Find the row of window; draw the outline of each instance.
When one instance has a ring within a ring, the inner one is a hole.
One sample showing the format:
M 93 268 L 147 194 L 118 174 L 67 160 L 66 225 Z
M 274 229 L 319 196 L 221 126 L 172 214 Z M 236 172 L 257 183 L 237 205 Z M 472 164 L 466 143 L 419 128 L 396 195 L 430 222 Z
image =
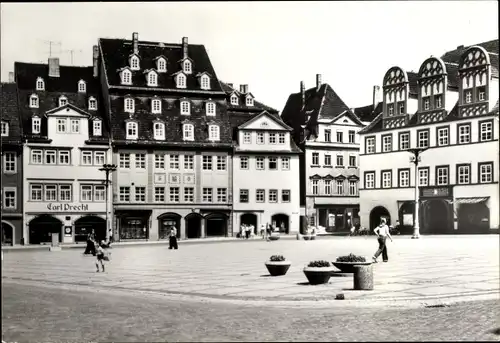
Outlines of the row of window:
M 327 142 L 333 142 L 332 139 L 332 134 L 331 129 L 325 129 L 324 132 L 324 141 Z M 334 142 L 340 143 L 344 143 L 344 132 L 342 131 L 336 131 L 336 141 Z M 349 130 L 348 133 L 348 143 L 355 143 L 355 139 L 356 133 L 354 130 Z
M 29 99 L 29 107 L 32 108 L 39 108 L 39 98 L 37 94 L 32 94 Z M 88 109 L 91 110 L 97 110 L 97 101 L 94 97 L 90 96 L 88 100 Z M 64 106 L 68 104 L 68 98 L 63 95 L 59 97 L 58 101 L 59 107 Z
M 154 202 L 158 202 L 162 203 L 167 201 L 172 202 L 182 202 L 195 203 L 195 187 L 184 187 L 181 195 L 181 187 L 168 187 L 158 186 L 154 188 Z M 130 202 L 132 198 L 136 202 L 146 202 L 147 196 L 146 186 L 137 186 L 133 187 L 125 186 L 119 186 L 119 202 Z M 207 203 L 217 202 L 218 203 L 227 203 L 228 199 L 228 195 L 227 188 L 216 188 L 214 193 L 214 188 L 202 188 L 202 202 Z M 133 198 L 131 193 L 132 189 L 134 193 Z
M 256 135 L 256 140 L 257 144 L 265 144 L 266 142 L 265 137 L 268 136 L 268 143 L 271 144 L 285 144 L 286 142 L 286 133 L 273 133 L 257 132 Z M 253 143 L 252 138 L 252 132 L 243 132 L 243 143 L 246 144 L 251 144 Z
M 278 170 L 279 160 L 281 160 L 281 170 L 290 170 L 290 157 L 268 157 L 258 156 L 253 158 L 246 156 L 240 156 L 240 169 L 245 170 L 249 170 L 251 161 L 255 160 L 255 168 L 251 168 L 254 170 L 265 170 L 266 160 L 267 158 L 268 170 Z
M 380 172 L 381 176 L 381 188 L 404 187 L 410 187 L 410 169 L 398 169 L 398 174 L 397 186 L 393 180 L 393 170 L 383 170 Z M 471 177 L 472 173 L 471 164 L 458 164 L 456 167 L 456 184 L 461 185 L 471 184 Z M 493 162 L 486 162 L 484 163 L 478 163 L 478 183 L 489 183 L 493 182 Z M 450 184 L 450 166 L 436 166 L 435 185 L 440 186 L 446 186 Z M 418 174 L 419 186 L 429 186 L 430 167 L 420 167 L 418 170 Z M 365 189 L 370 189 L 375 188 L 375 172 L 365 172 Z
M 462 124 L 457 124 L 457 144 L 468 144 L 472 142 L 472 123 L 464 123 Z M 493 120 L 488 120 L 479 122 L 479 142 L 489 141 L 493 140 Z M 436 146 L 447 146 L 451 144 L 450 139 L 450 126 L 436 127 Z M 423 129 L 421 130 L 417 130 L 417 148 L 426 148 L 430 146 L 430 129 Z M 393 134 L 389 133 L 381 136 L 382 141 L 381 148 L 381 152 L 388 152 L 395 151 L 393 144 Z M 410 148 L 410 132 L 399 132 L 399 150 L 406 150 Z M 365 154 L 372 154 L 376 152 L 376 136 L 365 137 Z
M 161 70 L 155 70 L 153 69 L 146 72 L 146 76 L 147 86 L 152 87 L 158 87 L 158 77 L 160 72 L 164 72 Z M 121 84 L 126 85 L 132 85 L 132 72 L 128 68 L 124 68 L 121 72 Z M 186 88 L 187 77 L 185 72 L 181 72 L 176 75 L 175 79 L 177 88 Z M 203 74 L 198 78 L 201 89 L 206 90 L 210 90 L 210 78 L 207 74 Z M 165 69 L 166 72 L 166 66 Z
M 45 89 L 45 82 L 43 78 L 42 77 L 38 77 L 36 81 L 35 89 L 38 91 L 44 91 Z M 77 86 L 78 92 L 81 93 L 86 93 L 86 82 L 83 80 L 79 80 Z
M 168 155 L 164 154 L 155 154 L 154 159 L 154 169 L 168 169 L 179 170 L 182 165 L 184 170 L 194 170 L 194 155 L 186 155 L 172 154 Z M 220 156 L 202 155 L 202 170 L 214 170 L 215 165 L 215 170 L 222 171 L 227 170 L 227 156 Z M 127 169 L 131 168 L 131 154 L 127 153 L 120 153 L 119 158 L 119 165 L 120 169 Z M 133 154 L 135 162 L 134 165 L 136 169 L 146 169 L 146 154 L 139 153 Z M 168 165 L 167 162 L 167 155 L 168 157 Z M 181 161 L 181 156 L 182 158 L 182 164 Z
M 30 183 L 30 201 L 35 202 L 73 202 L 73 184 L 42 184 Z M 80 184 L 80 202 L 103 202 L 106 200 L 105 187 L 104 185 Z
M 238 106 L 239 104 L 239 98 L 234 92 L 230 97 L 230 104 L 233 105 Z M 254 106 L 254 100 L 251 95 L 247 95 L 245 98 L 245 102 L 246 106 Z
M 151 101 L 151 114 L 162 114 L 162 100 L 154 97 Z M 124 98 L 124 111 L 128 113 L 135 113 L 135 99 L 128 96 Z M 191 102 L 188 100 L 181 100 L 179 104 L 180 114 L 183 115 L 191 115 Z M 205 104 L 205 111 L 207 116 L 216 116 L 216 103 L 209 99 Z
M 317 179 L 313 179 L 311 182 L 311 191 L 313 195 L 346 195 L 346 190 L 348 195 L 355 196 L 358 194 L 358 181 L 354 180 L 348 180 L 347 190 L 345 185 L 345 179 L 338 179 L 334 181 L 330 179 L 325 179 L 321 180 Z M 323 192 L 321 192 L 320 185 L 322 184 L 322 188 Z M 335 188 L 333 188 L 333 184 L 335 184 Z
M 59 118 L 57 120 L 56 127 L 57 133 L 80 133 L 80 119 L 76 118 L 77 119 Z M 32 116 L 32 134 L 41 134 L 41 118 L 37 116 Z M 93 136 L 102 136 L 102 121 L 99 119 L 95 119 L 92 121 L 93 125 Z
M 167 70 L 167 61 L 165 57 L 161 56 L 156 59 L 156 71 L 159 72 L 166 72 Z M 132 54 L 134 55 L 130 56 L 129 63 L 129 68 L 132 70 L 140 70 L 140 59 L 138 55 L 136 54 Z M 186 74 L 191 74 L 192 72 L 192 62 L 188 59 L 183 59 L 181 63 L 182 71 Z
M 262 203 L 266 202 L 266 189 L 257 189 L 255 192 L 255 202 Z M 250 193 L 249 189 L 240 189 L 239 196 L 239 203 L 249 203 Z M 269 189 L 268 192 L 268 203 L 278 203 L 278 197 L 279 191 L 276 189 Z M 287 203 L 291 201 L 291 190 L 281 190 L 281 195 L 280 202 Z
M 344 160 L 344 156 L 341 154 L 337 154 L 336 157 L 336 162 L 335 167 L 345 167 Z M 312 156 L 312 166 L 319 166 L 320 162 L 319 153 L 313 151 Z M 333 167 L 331 154 L 325 154 L 324 157 L 324 166 L 327 167 Z M 354 155 L 350 155 L 349 158 L 348 163 L 348 167 L 356 167 L 357 165 L 357 157 Z
M 72 161 L 71 154 L 71 150 L 55 149 L 31 149 L 31 164 L 46 165 L 71 165 Z M 81 158 L 80 165 L 89 166 L 101 166 L 105 164 L 106 156 L 106 151 L 101 151 L 81 150 Z
M 139 126 L 137 122 L 133 121 L 128 121 L 126 124 L 126 139 L 138 140 L 139 135 L 138 130 Z M 165 123 L 161 122 L 155 122 L 153 125 L 153 134 L 155 140 L 166 140 L 166 132 Z M 220 127 L 217 125 L 208 125 L 208 141 L 220 141 Z M 183 139 L 187 141 L 194 141 L 194 125 L 186 123 L 187 124 L 183 124 Z

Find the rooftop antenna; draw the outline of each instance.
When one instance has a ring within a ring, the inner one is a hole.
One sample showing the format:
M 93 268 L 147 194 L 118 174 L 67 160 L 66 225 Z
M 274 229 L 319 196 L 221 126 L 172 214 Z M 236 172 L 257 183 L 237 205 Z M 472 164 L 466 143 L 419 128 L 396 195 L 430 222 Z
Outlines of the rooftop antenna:
M 70 53 L 71 63 L 72 66 L 73 64 L 73 59 L 75 51 L 77 53 L 83 53 L 83 50 L 70 49 L 68 50 L 64 50 L 60 52 L 65 53 Z
M 52 56 L 53 47 L 58 46 L 60 50 L 62 43 L 58 41 L 44 40 L 42 42 L 49 45 L 49 57 L 53 57 Z

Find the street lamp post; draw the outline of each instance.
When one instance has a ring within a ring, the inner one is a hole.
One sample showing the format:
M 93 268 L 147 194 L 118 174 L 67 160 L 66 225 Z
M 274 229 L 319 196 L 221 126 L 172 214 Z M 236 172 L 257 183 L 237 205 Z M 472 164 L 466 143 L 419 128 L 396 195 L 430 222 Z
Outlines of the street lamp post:
M 420 156 L 423 151 L 427 150 L 427 148 L 415 148 L 407 150 L 414 155 L 410 157 L 410 161 L 415 165 L 415 190 L 414 199 L 415 203 L 414 220 L 414 230 L 413 234 L 412 239 L 420 239 L 419 222 L 419 184 L 418 169 L 418 165 L 421 160 L 421 156 Z
M 108 199 L 109 189 L 108 191 L 110 181 L 109 177 L 112 172 L 116 171 L 117 167 L 116 165 L 112 164 L 104 164 L 101 169 L 99 167 L 99 171 L 104 171 L 105 173 L 105 188 L 106 196 L 105 194 L 106 218 L 106 236 L 109 240 L 108 233 L 109 235 L 109 229 L 108 208 Z

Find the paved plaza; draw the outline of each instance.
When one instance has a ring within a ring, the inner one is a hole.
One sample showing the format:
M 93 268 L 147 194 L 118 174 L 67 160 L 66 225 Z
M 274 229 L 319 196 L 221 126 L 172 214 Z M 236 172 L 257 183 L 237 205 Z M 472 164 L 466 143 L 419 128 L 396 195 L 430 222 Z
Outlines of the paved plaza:
M 5 251 L 2 269 L 2 281 L 41 282 L 62 285 L 77 285 L 94 289 L 116 289 L 160 293 L 194 301 L 202 299 L 246 303 L 287 303 L 291 305 L 305 306 L 313 301 L 315 306 L 378 305 L 382 302 L 386 306 L 395 305 L 427 304 L 479 299 L 497 299 L 499 291 L 499 235 L 428 236 L 415 241 L 406 236 L 395 237 L 394 243 L 388 242 L 389 262 L 374 264 L 374 291 L 354 291 L 352 277 L 332 277 L 327 285 L 309 286 L 302 269 L 309 261 L 320 259 L 334 261 L 337 256 L 353 253 L 370 258 L 378 246 L 375 237 L 321 237 L 314 241 L 281 240 L 272 242 L 260 241 L 240 241 L 206 244 L 180 244 L 179 250 L 168 250 L 166 245 L 122 247 L 111 249 L 112 255 L 104 273 L 95 273 L 95 258 L 82 256 L 83 249 L 64 249 L 58 252 L 38 251 Z M 273 254 L 282 254 L 293 263 L 286 276 L 270 277 L 263 263 Z M 333 300 L 338 293 L 345 293 L 345 301 Z

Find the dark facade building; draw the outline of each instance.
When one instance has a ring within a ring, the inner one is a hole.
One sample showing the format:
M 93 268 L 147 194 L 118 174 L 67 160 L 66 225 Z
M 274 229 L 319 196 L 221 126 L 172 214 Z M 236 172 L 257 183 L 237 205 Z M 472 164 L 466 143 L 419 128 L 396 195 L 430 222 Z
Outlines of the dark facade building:
M 23 243 L 23 189 L 22 128 L 19 121 L 19 110 L 17 94 L 17 85 L 14 83 L 1 83 L 0 95 L 1 121 L 1 157 L 2 161 L 1 190 L 1 219 L 2 245 L 11 245 Z

